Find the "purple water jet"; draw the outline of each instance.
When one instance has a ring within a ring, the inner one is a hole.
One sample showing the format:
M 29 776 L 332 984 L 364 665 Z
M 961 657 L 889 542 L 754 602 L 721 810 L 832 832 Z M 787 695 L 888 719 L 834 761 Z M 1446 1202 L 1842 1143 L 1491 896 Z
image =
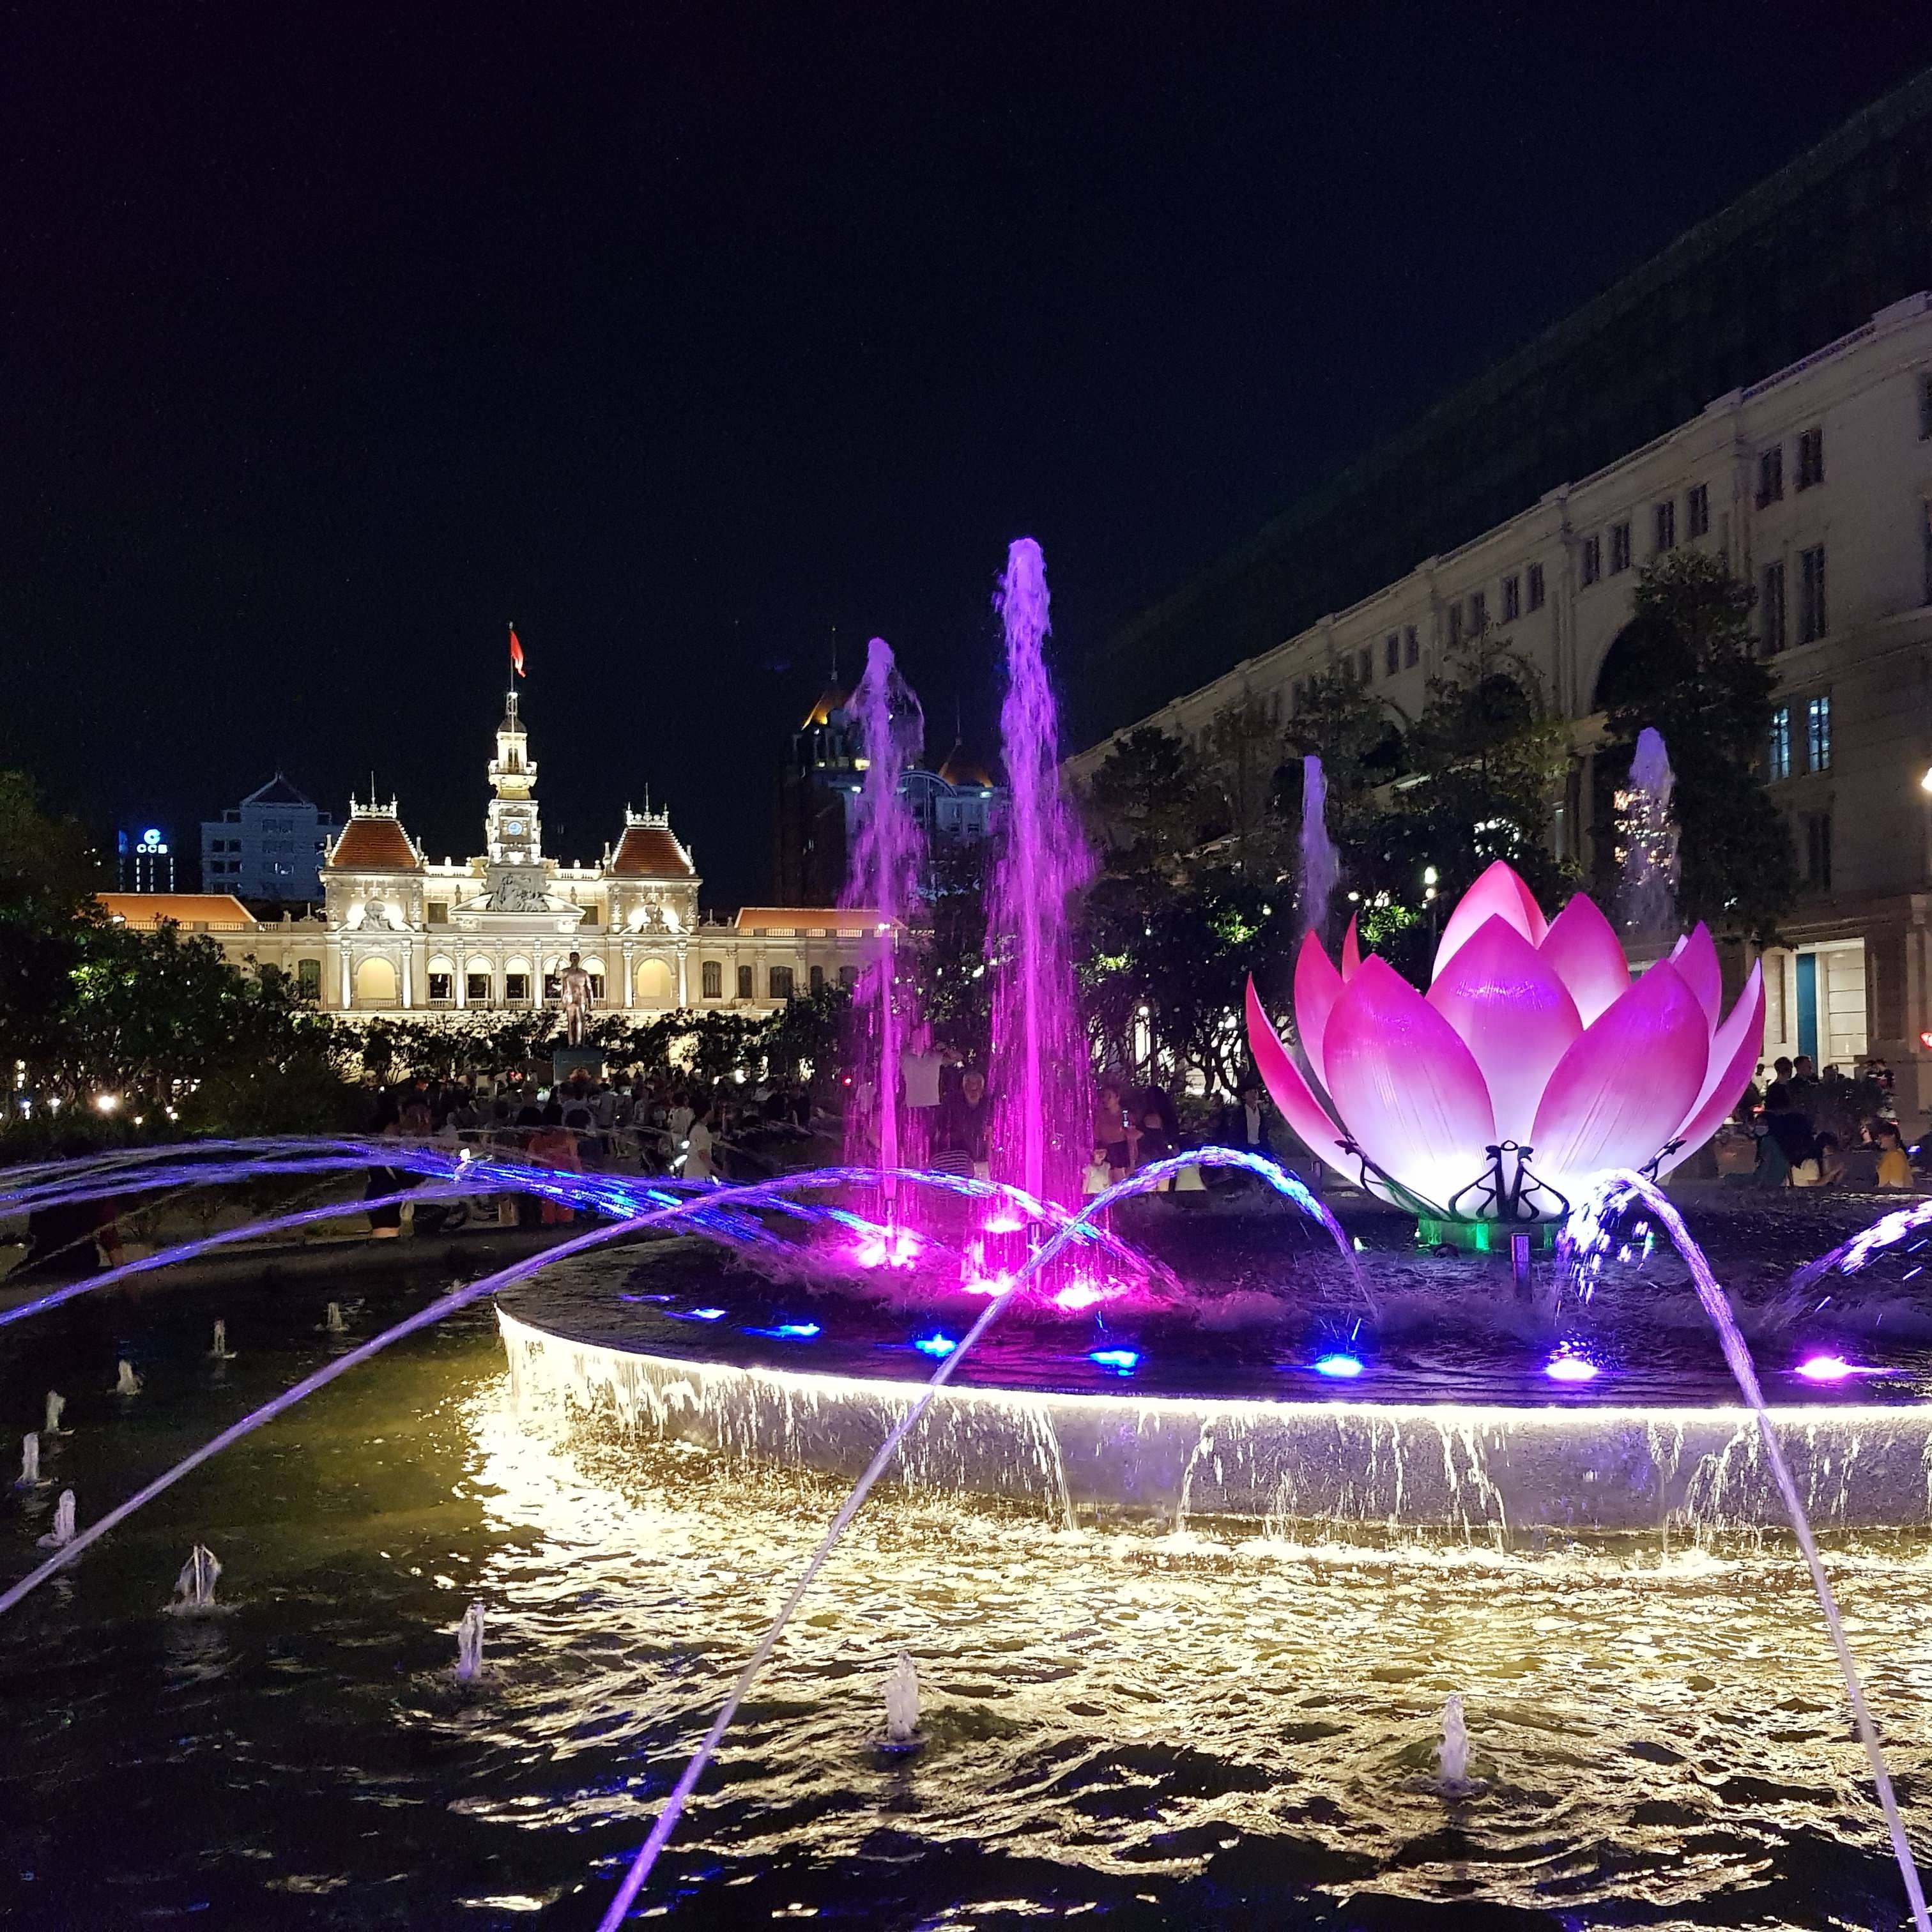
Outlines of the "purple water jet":
M 1008 682 L 1000 722 L 1010 801 L 1002 821 L 988 904 L 995 1163 L 1036 1199 L 1071 1202 L 1085 1155 L 1092 1112 L 1090 1052 L 1078 1006 L 1067 926 L 1068 900 L 1091 876 L 1092 862 L 1074 813 L 1060 793 L 1057 710 L 1042 650 L 1051 625 L 1041 548 L 1030 537 L 1014 541 L 994 602 L 1003 621 Z
M 1329 901 L 1340 878 L 1340 857 L 1325 824 L 1326 785 L 1320 757 L 1310 753 L 1304 757 L 1303 810 L 1299 842 L 1300 868 L 1299 909 L 1303 929 L 1315 933 L 1325 945 Z
M 922 841 L 901 780 L 923 746 L 923 717 L 918 700 L 896 670 L 892 651 L 883 638 L 869 640 L 866 671 L 851 700 L 865 766 L 849 878 L 840 904 L 877 914 L 876 950 L 854 989 L 849 1060 L 862 1083 L 847 1112 L 845 1148 L 848 1162 L 876 1165 L 881 1172 L 922 1163 L 927 1149 L 913 1145 L 900 1076 L 902 1054 L 922 1042 L 916 983 L 901 968 L 900 941 L 907 915 L 916 902 Z M 890 1200 L 896 1190 L 882 1178 L 880 1191 Z

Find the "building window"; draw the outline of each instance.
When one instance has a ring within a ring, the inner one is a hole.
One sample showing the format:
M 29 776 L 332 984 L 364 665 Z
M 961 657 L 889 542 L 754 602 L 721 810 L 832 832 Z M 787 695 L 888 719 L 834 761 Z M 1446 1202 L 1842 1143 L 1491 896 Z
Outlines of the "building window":
M 1760 508 L 1782 499 L 1784 494 L 1781 445 L 1774 445 L 1761 453 L 1760 458 L 1756 504 Z
M 790 1000 L 794 994 L 794 971 L 790 966 L 773 965 L 768 969 L 769 998 L 773 1000 Z
M 1808 890 L 1828 892 L 1832 885 L 1832 818 L 1828 813 L 1808 815 L 1804 818 L 1806 881 Z
M 543 998 L 547 1002 L 560 1000 L 560 978 L 559 974 L 554 972 L 546 972 L 542 976 Z
M 1406 627 L 1404 633 L 1403 659 L 1405 668 L 1414 668 L 1419 663 L 1419 640 L 1418 628 L 1413 625 Z
M 1932 605 L 1932 500 L 1929 500 L 1922 506 L 1924 602 L 1928 605 Z
M 1832 761 L 1831 697 L 1828 693 L 1811 698 L 1805 708 L 1807 769 L 1814 772 L 1829 770 Z
M 1676 547 L 1676 508 L 1674 499 L 1657 503 L 1654 507 L 1654 550 L 1660 554 Z
M 316 958 L 301 958 L 297 962 L 297 982 L 299 992 L 304 998 L 320 1000 L 321 991 L 322 962 Z
M 847 964 L 838 968 L 838 982 L 841 987 L 849 992 L 855 988 L 856 982 L 856 968 Z
M 1782 561 L 1766 565 L 1762 572 L 1759 607 L 1760 652 L 1762 656 L 1774 656 L 1782 651 L 1786 644 L 1785 571 Z
M 749 1000 L 753 997 L 754 988 L 753 968 L 748 964 L 741 964 L 737 967 L 736 974 L 736 998 L 743 1000 Z
M 1920 376 L 1918 386 L 1918 436 L 1920 440 L 1932 440 L 1932 373 Z
M 1709 526 L 1708 487 L 1702 483 L 1690 486 L 1686 494 L 1685 502 L 1687 534 L 1688 538 L 1694 540 L 1708 534 Z
M 1631 526 L 1628 520 L 1612 526 L 1610 530 L 1610 572 L 1616 574 L 1629 568 L 1632 558 Z
M 453 974 L 432 972 L 427 974 L 428 999 L 433 1003 L 448 1003 L 453 999 Z
M 1447 640 L 1449 646 L 1452 650 L 1461 644 L 1463 634 L 1463 607 L 1459 600 L 1448 606 L 1447 619 Z
M 1305 682 L 1298 680 L 1292 686 L 1291 692 L 1290 711 L 1291 718 L 1298 717 L 1303 711 L 1305 698 Z
M 1822 428 L 1815 428 L 1802 433 L 1798 439 L 1796 488 L 1800 491 L 1822 483 L 1824 478 Z
M 809 992 L 814 996 L 822 992 L 824 986 L 824 972 L 822 965 L 813 964 L 808 969 Z
M 1767 779 L 1772 782 L 1790 777 L 1791 771 L 1791 708 L 1786 705 L 1775 708 L 1772 715 L 1768 740 Z
M 1472 632 L 1479 634 L 1486 628 L 1488 622 L 1486 592 L 1479 590 L 1472 593 L 1469 600 L 1470 627 Z
M 448 902 L 430 901 L 427 904 L 426 923 L 431 925 L 446 925 L 448 922 L 449 908 Z
M 604 976 L 601 974 L 593 972 L 588 975 L 590 994 L 592 1001 L 601 1004 L 604 998 L 605 984 Z
M 1384 641 L 1384 675 L 1395 675 L 1401 668 L 1401 642 L 1399 633 L 1393 632 L 1388 634 Z
M 506 1001 L 512 1004 L 527 1003 L 530 997 L 530 979 L 526 974 L 512 973 L 506 974 L 505 985 Z
M 487 1004 L 491 998 L 491 977 L 488 974 L 472 973 L 466 974 L 466 1000 L 468 1004 Z
M 1583 539 L 1581 555 L 1581 583 L 1586 588 L 1598 582 L 1601 574 L 1601 551 L 1600 536 L 1593 534 Z
M 1825 550 L 1822 545 L 1804 550 L 1800 554 L 1801 577 L 1799 590 L 1798 643 L 1805 644 L 1824 637 L 1827 628 Z
M 701 994 L 705 1000 L 717 1000 L 722 998 L 723 962 L 716 960 L 708 960 L 701 963 Z
M 1528 566 L 1528 608 L 1532 612 L 1543 608 L 1545 601 L 1545 575 L 1544 566 L 1539 562 Z
M 1520 616 L 1521 610 L 1521 580 L 1517 575 L 1510 575 L 1503 579 L 1502 585 L 1502 621 L 1506 623 L 1514 620 Z
M 1364 686 L 1372 681 L 1373 667 L 1372 650 L 1365 646 L 1357 653 L 1356 663 L 1357 681 Z

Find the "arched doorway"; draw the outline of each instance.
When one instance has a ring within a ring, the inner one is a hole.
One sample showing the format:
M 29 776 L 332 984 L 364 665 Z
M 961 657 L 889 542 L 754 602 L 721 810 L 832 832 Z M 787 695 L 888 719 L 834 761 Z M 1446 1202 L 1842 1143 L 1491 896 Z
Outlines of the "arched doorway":
M 674 981 L 670 964 L 660 958 L 646 958 L 639 962 L 634 972 L 638 1004 L 645 1006 L 667 1007 L 674 1004 Z
M 358 1006 L 394 1006 L 398 998 L 398 978 L 394 963 L 385 958 L 373 956 L 363 958 L 356 966 L 354 982 L 355 1004 Z

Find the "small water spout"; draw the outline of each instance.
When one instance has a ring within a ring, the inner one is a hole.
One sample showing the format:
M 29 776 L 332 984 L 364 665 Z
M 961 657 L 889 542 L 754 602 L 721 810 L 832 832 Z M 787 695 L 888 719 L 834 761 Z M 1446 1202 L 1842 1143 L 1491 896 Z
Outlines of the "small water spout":
M 223 1567 L 207 1546 L 196 1544 L 178 1576 L 175 1588 L 176 1600 L 171 1609 L 182 1614 L 205 1612 L 214 1607 L 214 1589 Z
M 142 1386 L 142 1379 L 136 1373 L 131 1363 L 124 1358 L 118 1360 L 117 1382 L 114 1392 L 120 1396 L 130 1396 L 140 1394 Z
M 1338 850 L 1328 833 L 1325 820 L 1326 789 L 1325 776 L 1319 756 L 1311 753 L 1304 758 L 1302 824 L 1300 835 L 1300 879 L 1299 908 L 1302 926 L 1324 944 L 1329 902 L 1340 874 Z
M 1460 1694 L 1449 1696 L 1442 1712 L 1442 1738 L 1438 1752 L 1438 1784 L 1444 1792 L 1458 1792 L 1468 1790 L 1468 1742 L 1462 1699 Z
M 40 1444 L 38 1433 L 28 1431 L 22 1438 L 22 1468 L 16 1486 L 25 1488 L 34 1486 L 40 1482 Z
M 331 1301 L 327 1304 L 324 1326 L 326 1332 L 334 1334 L 340 1334 L 346 1333 L 347 1327 L 340 1302 Z
M 70 1489 L 62 1491 L 57 1501 L 53 1528 L 37 1539 L 37 1547 L 61 1549 L 73 1540 L 76 1531 L 76 1502 L 74 1492 Z
M 65 1398 L 57 1391 L 49 1390 L 45 1398 L 44 1420 L 42 1433 L 53 1436 L 65 1432 L 61 1427 L 61 1420 L 66 1405 Z
M 484 1606 L 479 1601 L 472 1601 L 463 1615 L 458 1632 L 458 1659 L 454 1673 L 458 1682 L 472 1682 L 482 1674 L 485 1620 Z
M 920 1706 L 920 1686 L 916 1670 L 908 1654 L 902 1650 L 884 1684 L 886 1738 L 892 1744 L 903 1744 L 911 1742 L 917 1729 Z
M 1679 869 L 1678 830 L 1671 813 L 1675 781 L 1663 738 L 1655 730 L 1646 727 L 1639 736 L 1626 788 L 1617 796 L 1615 833 L 1622 875 L 1616 894 L 1620 922 L 1629 938 L 1640 943 L 1660 943 L 1668 938 L 1674 925 Z
M 218 1318 L 214 1322 L 212 1345 L 209 1352 L 211 1359 L 225 1361 L 235 1358 L 227 1346 L 227 1338 L 225 1320 Z

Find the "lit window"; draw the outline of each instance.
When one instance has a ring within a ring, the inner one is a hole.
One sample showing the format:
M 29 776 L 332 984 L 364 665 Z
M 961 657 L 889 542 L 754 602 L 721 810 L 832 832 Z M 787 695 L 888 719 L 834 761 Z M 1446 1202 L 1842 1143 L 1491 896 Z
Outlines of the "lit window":
M 1808 770 L 1814 772 L 1829 770 L 1832 761 L 1831 696 L 1825 693 L 1809 700 L 1806 707 L 1806 751 Z
M 1825 636 L 1827 627 L 1825 550 L 1821 545 L 1801 552 L 1798 640 L 1801 644 L 1811 643 Z
M 1782 498 L 1784 495 L 1781 445 L 1775 445 L 1760 453 L 1756 502 L 1760 508 Z
M 1543 608 L 1545 601 L 1545 575 L 1544 566 L 1538 562 L 1528 567 L 1528 608 L 1532 611 Z
M 1625 521 L 1612 526 L 1610 531 L 1610 572 L 1616 574 L 1629 568 L 1632 559 L 1631 525 Z
M 1600 536 L 1593 534 L 1583 539 L 1581 554 L 1580 572 L 1582 585 L 1587 587 L 1598 582 L 1601 574 L 1601 549 Z
M 1791 770 L 1791 710 L 1788 705 L 1778 706 L 1772 714 L 1768 741 L 1767 779 L 1774 781 L 1790 777 Z
M 1798 439 L 1796 488 L 1801 491 L 1822 483 L 1824 479 L 1822 428 L 1814 428 L 1802 433 Z
M 1774 656 L 1782 651 L 1786 644 L 1785 572 L 1782 561 L 1766 565 L 1762 572 L 1759 605 L 1760 652 L 1766 656 Z
M 1709 505 L 1708 486 L 1702 483 L 1691 486 L 1686 494 L 1685 501 L 1687 536 L 1694 540 L 1707 535 L 1709 526 Z
M 1655 504 L 1654 514 L 1654 550 L 1660 553 L 1669 550 L 1676 546 L 1676 506 L 1674 500 L 1668 500 Z

